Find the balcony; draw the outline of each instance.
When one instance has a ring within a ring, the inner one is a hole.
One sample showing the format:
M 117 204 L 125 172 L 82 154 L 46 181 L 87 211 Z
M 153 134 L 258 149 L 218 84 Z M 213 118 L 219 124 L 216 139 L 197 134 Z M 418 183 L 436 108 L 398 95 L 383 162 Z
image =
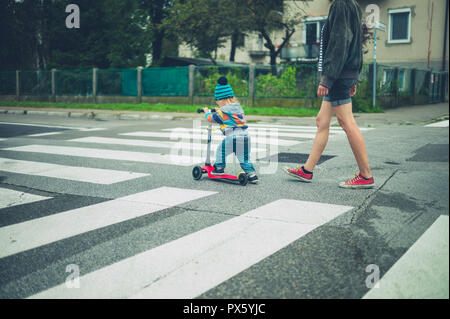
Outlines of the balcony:
M 251 50 L 249 51 L 248 52 L 250 56 L 250 57 L 255 58 L 262 58 L 270 55 L 269 51 L 259 50 Z
M 281 59 L 290 61 L 305 60 L 316 60 L 318 59 L 320 47 L 319 44 L 315 44 L 295 45 L 295 44 L 288 47 L 282 48 L 281 55 Z

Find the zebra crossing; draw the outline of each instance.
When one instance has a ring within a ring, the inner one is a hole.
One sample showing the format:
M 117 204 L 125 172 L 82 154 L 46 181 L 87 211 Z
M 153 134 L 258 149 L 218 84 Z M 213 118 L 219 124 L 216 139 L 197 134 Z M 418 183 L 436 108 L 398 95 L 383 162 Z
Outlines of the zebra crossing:
M 223 282 L 352 208 L 344 206 L 281 199 L 240 215 L 218 223 L 81 276 L 79 289 L 68 289 L 65 281 L 26 298 L 193 298 Z M 176 128 L 172 130 L 127 132 L 107 137 L 95 134 L 101 130 L 85 129 L 75 130 L 84 133 L 85 137 L 63 138 L 65 131 L 27 134 L 28 144 L 1 146 L 0 172 L 30 176 L 39 176 L 52 180 L 67 180 L 83 183 L 107 185 L 153 176 L 151 171 L 147 173 L 42 162 L 31 160 L 36 154 L 60 158 L 72 158 L 117 161 L 129 161 L 163 165 L 190 166 L 204 162 L 206 131 L 197 129 Z M 0 261 L 32 251 L 38 251 L 69 238 L 78 237 L 156 213 L 170 212 L 172 207 L 217 195 L 217 192 L 178 187 L 167 187 L 163 186 L 90 205 L 51 214 L 6 225 L 0 228 Z M 253 156 L 266 156 L 279 146 L 291 146 L 300 144 L 299 139 L 311 139 L 314 129 L 308 128 L 293 131 L 291 127 L 283 134 L 273 135 L 274 131 L 263 129 L 254 136 Z M 0 187 L 0 217 L 2 208 L 20 207 L 53 198 Z M 65 146 L 39 142 L 56 137 L 64 142 Z M 222 138 L 216 130 L 212 147 L 213 152 Z M 105 286 L 105 280 L 110 276 L 124 279 Z M 200 276 L 209 280 L 203 280 L 201 285 L 194 285 Z M 134 150 L 114 149 L 110 147 L 132 147 Z M 195 287 L 195 289 L 179 289 L 181 278 L 183 287 Z M 14 158 L 8 158 L 8 154 L 15 154 Z M 182 154 L 173 154 L 174 149 Z M 276 132 L 283 132 L 280 126 Z
M 352 206 L 280 198 L 266 203 L 262 203 L 250 210 L 227 218 L 122 259 L 113 261 L 97 269 L 79 275 L 79 288 L 69 288 L 68 282 L 60 279 L 51 281 L 38 291 L 21 297 L 26 298 L 145 298 L 156 299 L 167 298 L 186 299 L 198 297 L 269 257 L 320 227 L 353 210 Z M 134 131 L 118 133 L 114 136 L 102 136 L 94 129 L 81 130 L 88 136 L 63 138 L 64 146 L 41 143 L 40 139 L 51 138 L 57 135 L 43 133 L 27 135 L 30 144 L 4 147 L 0 139 L 0 172 L 47 178 L 49 182 L 63 180 L 109 186 L 122 182 L 152 177 L 152 170 L 147 173 L 110 169 L 49 163 L 33 160 L 31 155 L 38 154 L 60 158 L 64 157 L 118 162 L 129 161 L 158 165 L 186 167 L 203 162 L 206 134 L 201 128 L 167 128 L 160 131 Z M 162 186 L 109 199 L 102 202 L 5 225 L 0 228 L 0 262 L 20 255 L 23 260 L 31 250 L 34 256 L 45 250 L 57 249 L 54 244 L 73 238 L 83 238 L 93 232 L 101 232 L 112 227 L 144 217 L 155 215 L 161 216 L 170 215 L 175 208 L 195 201 L 206 201 L 220 195 L 217 191 L 198 190 L 180 185 L 176 187 Z M 272 125 L 258 124 L 249 131 L 255 143 L 252 151 L 256 158 L 268 155 L 278 151 L 278 147 L 291 147 L 312 140 L 315 129 L 311 127 Z M 17 208 L 19 213 L 22 205 L 30 205 L 53 198 L 7 188 L 0 187 L 0 219 L 3 209 Z M 343 137 L 343 131 L 338 128 L 331 128 L 331 137 Z M 215 132 L 213 150 L 222 137 Z M 110 149 L 111 146 L 120 147 L 133 147 L 134 150 Z M 4 297 L 9 296 L 0 286 L 0 294 Z M 7 272 L 15 271 L 11 269 L 2 269 Z

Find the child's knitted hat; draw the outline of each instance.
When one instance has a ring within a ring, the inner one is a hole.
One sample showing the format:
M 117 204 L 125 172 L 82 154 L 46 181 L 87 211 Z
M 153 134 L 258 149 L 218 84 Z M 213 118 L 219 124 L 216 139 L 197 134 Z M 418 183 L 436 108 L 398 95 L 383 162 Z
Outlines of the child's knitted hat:
M 217 80 L 217 85 L 215 89 L 215 100 L 219 100 L 234 97 L 234 93 L 230 85 L 228 85 L 228 81 L 226 77 L 222 76 Z

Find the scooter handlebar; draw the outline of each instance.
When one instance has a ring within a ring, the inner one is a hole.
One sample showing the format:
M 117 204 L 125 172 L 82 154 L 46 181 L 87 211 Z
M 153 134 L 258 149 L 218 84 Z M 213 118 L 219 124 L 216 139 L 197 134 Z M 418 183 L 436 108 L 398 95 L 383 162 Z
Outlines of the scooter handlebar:
M 204 113 L 204 110 L 203 109 L 199 109 L 198 108 L 197 113 Z M 211 109 L 211 112 L 214 113 L 216 112 L 216 109 Z

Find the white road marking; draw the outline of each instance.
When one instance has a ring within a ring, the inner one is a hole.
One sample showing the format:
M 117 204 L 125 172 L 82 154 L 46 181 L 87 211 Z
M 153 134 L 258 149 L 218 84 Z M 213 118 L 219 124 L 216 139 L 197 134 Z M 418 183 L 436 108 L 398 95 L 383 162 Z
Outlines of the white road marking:
M 311 139 L 315 138 L 315 132 L 310 131 L 301 133 L 291 133 L 287 132 L 277 131 L 276 134 L 280 137 L 285 137 L 306 138 Z M 276 129 L 248 129 L 248 133 L 252 136 L 269 136 L 273 134 Z M 169 131 L 177 133 L 190 133 L 190 134 L 194 133 L 199 134 L 206 131 L 202 129 L 186 128 L 176 128 L 174 129 L 165 129 L 162 131 Z M 342 133 L 340 132 L 333 132 L 336 133 Z
M 194 134 L 179 132 L 149 132 L 137 132 L 125 133 L 119 134 L 125 136 L 148 137 L 164 138 L 183 139 L 203 139 L 207 140 L 207 136 L 206 132 L 203 134 Z M 271 136 L 250 135 L 252 139 L 251 140 L 252 143 L 265 144 L 285 146 L 291 146 L 299 144 L 301 142 L 293 140 L 286 140 L 275 138 Z M 212 134 L 212 140 L 219 141 L 223 140 L 224 136 L 217 134 Z
M 118 145 L 137 146 L 159 148 L 173 148 L 193 150 L 206 150 L 206 143 L 198 143 L 162 141 L 155 141 L 143 140 L 129 139 L 113 138 L 97 137 L 93 136 L 91 137 L 87 137 L 68 140 L 71 142 L 92 143 L 97 144 Z M 211 144 L 211 150 L 216 149 L 219 143 Z M 265 149 L 252 147 L 252 151 L 260 151 Z
M 22 146 L 2 149 L 2 150 L 24 152 L 29 152 L 42 153 L 56 155 L 60 155 L 80 157 L 96 158 L 112 160 L 121 160 L 142 162 L 163 164 L 185 166 L 190 166 L 204 161 L 204 159 L 190 156 L 186 156 L 167 154 L 160 154 L 113 150 L 86 148 L 61 146 L 41 145 L 28 145 L 26 146 Z
M 112 184 L 145 176 L 149 176 L 149 174 L 138 173 L 114 170 L 69 166 L 31 161 L 27 161 L 4 158 L 0 158 L 0 171 L 22 174 L 41 176 L 84 182 L 99 184 Z
M 29 126 L 41 127 L 50 128 L 57 128 L 69 130 L 91 131 L 94 131 L 105 130 L 105 128 L 93 128 L 73 127 L 67 126 L 47 125 L 39 124 L 25 123 L 5 122 L 0 122 L 0 124 L 12 125 Z
M 27 135 L 27 137 L 39 137 L 46 136 L 57 135 L 62 133 L 64 132 L 59 131 L 61 132 L 53 132 L 41 133 L 37 134 Z
M 214 194 L 214 192 L 166 187 L 159 188 L 139 193 L 109 201 L 72 210 L 0 228 L 0 258 L 8 256 L 90 231 L 122 222 L 162 210 L 187 202 Z
M 300 129 L 298 130 L 307 129 L 314 129 L 317 127 L 313 126 L 303 126 L 287 125 L 267 124 L 249 124 L 249 127 L 262 128 L 278 128 L 282 130 L 283 129 Z M 343 128 L 339 127 L 335 127 L 331 126 L 330 129 L 331 131 L 336 130 L 340 131 Z M 374 128 L 360 128 L 361 131 L 367 131 L 374 130 Z
M 384 275 L 378 283 L 380 288 L 371 288 L 363 298 L 366 299 L 449 299 L 449 217 L 442 214 L 425 232 L 406 252 Z
M 0 209 L 13 206 L 25 204 L 48 199 L 50 199 L 53 197 L 46 197 L 22 192 L 4 188 L 0 188 Z M 1 168 L 1 162 L 0 165 Z
M 247 130 L 254 133 L 261 134 L 267 134 L 267 135 L 271 134 L 271 129 L 277 130 L 278 134 L 289 132 L 308 133 L 312 134 L 317 132 L 317 127 L 293 128 L 268 127 L 256 127 L 250 126 Z M 197 130 L 206 131 L 207 126 L 199 129 L 197 128 L 177 128 L 163 129 L 163 131 L 184 131 L 188 130 L 190 131 Z M 336 129 L 330 128 L 330 133 L 335 134 L 346 134 L 342 129 Z M 278 136 L 284 136 L 283 134 Z M 288 136 L 290 135 L 285 135 Z
M 427 127 L 449 127 L 449 120 L 447 120 L 439 122 L 426 125 L 424 126 Z
M 279 250 L 323 224 L 352 209 L 352 207 L 290 200 L 277 200 L 247 213 L 188 235 L 80 277 L 80 289 L 67 289 L 64 283 L 30 297 L 32 298 L 184 298 L 194 298 L 232 277 Z

